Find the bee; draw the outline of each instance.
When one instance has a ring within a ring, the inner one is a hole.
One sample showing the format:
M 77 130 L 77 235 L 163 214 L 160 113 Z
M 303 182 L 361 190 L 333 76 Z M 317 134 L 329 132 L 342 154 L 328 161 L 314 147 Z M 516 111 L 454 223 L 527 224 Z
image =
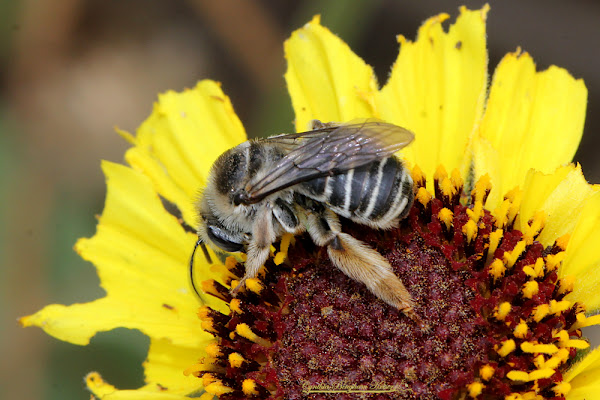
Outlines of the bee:
M 306 232 L 317 246 L 326 246 L 328 255 L 333 264 L 349 277 L 365 285 L 376 297 L 414 318 L 412 297 L 384 257 L 364 243 L 341 231 L 340 216 L 375 229 L 390 229 L 408 214 L 414 198 L 412 178 L 400 159 L 394 154 L 414 140 L 414 133 L 395 125 L 371 119 L 341 124 L 312 121 L 310 131 L 247 141 L 223 153 L 212 166 L 206 186 L 197 202 L 197 212 L 199 216 L 198 239 L 190 264 L 190 274 L 193 275 L 193 255 L 200 244 L 208 257 L 205 242 L 218 251 L 231 253 L 244 251 L 247 255 L 244 277 L 231 292 L 235 295 L 247 279 L 256 277 L 260 268 L 268 258 L 271 245 L 287 233 L 295 235 Z

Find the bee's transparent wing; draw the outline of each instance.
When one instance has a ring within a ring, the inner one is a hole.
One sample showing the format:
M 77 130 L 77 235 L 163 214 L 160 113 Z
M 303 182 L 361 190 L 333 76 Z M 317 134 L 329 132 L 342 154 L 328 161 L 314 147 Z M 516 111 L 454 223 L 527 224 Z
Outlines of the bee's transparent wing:
M 257 177 L 246 186 L 247 199 L 246 204 L 254 203 L 273 193 L 299 183 L 349 170 L 389 156 L 411 143 L 414 138 L 413 132 L 395 125 L 376 120 L 362 120 L 301 133 L 276 136 L 265 139 L 267 141 L 278 142 L 288 153 L 265 174 Z

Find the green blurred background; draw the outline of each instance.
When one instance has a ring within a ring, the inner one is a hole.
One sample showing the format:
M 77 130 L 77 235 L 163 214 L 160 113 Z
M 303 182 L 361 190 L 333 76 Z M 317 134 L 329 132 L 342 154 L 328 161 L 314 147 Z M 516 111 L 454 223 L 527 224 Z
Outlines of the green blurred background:
M 132 132 L 149 113 L 158 92 L 193 86 L 198 79 L 211 78 L 222 82 L 250 136 L 258 136 L 292 130 L 293 116 L 284 81 L 283 40 L 315 14 L 322 14 L 322 21 L 374 67 L 380 82 L 384 82 L 397 53 L 396 33 L 414 39 L 417 28 L 425 18 L 444 11 L 456 17 L 460 3 L 478 9 L 484 1 L 306 0 L 291 2 L 272 0 L 172 0 L 168 1 L 120 0 L 7 0 L 0 3 L 0 352 L 0 399 L 88 399 L 82 377 L 94 369 L 120 388 L 134 388 L 144 384 L 142 367 L 149 340 L 138 332 L 124 329 L 97 335 L 89 346 L 79 347 L 53 339 L 36 328 L 21 329 L 15 320 L 50 303 L 84 302 L 103 296 L 93 266 L 80 259 L 71 248 L 78 237 L 91 237 L 104 200 L 105 187 L 99 164 L 101 158 L 120 162 L 127 145 L 114 131 L 115 125 Z M 554 63 L 585 79 L 589 92 L 588 117 L 582 146 L 576 156 L 590 182 L 600 182 L 600 53 L 600 2 L 530 1 L 505 0 L 493 4 L 487 23 L 491 71 L 503 54 L 520 46 L 531 53 L 541 70 Z

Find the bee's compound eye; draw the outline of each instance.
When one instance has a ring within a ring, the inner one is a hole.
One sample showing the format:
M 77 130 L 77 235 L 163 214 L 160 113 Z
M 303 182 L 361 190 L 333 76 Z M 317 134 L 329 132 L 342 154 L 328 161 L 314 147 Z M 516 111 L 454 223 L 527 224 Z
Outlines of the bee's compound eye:
M 210 240 L 216 245 L 223 250 L 227 252 L 239 252 L 243 250 L 243 244 L 231 240 L 232 238 L 228 235 L 221 229 L 210 224 L 207 228 L 207 233 Z
M 248 197 L 247 193 L 243 190 L 239 190 L 234 193 L 232 198 L 233 200 L 234 205 L 239 205 L 247 202 L 248 198 Z

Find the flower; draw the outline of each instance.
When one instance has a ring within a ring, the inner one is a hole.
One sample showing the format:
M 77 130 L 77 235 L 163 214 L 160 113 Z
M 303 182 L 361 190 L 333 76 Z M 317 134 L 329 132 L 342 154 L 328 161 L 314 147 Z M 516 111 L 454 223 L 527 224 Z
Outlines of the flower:
M 374 247 L 388 259 L 417 301 L 416 311 L 425 323 L 421 326 L 383 303 L 335 269 L 308 240 L 284 238 L 259 278 L 251 281 L 236 300 L 227 289 L 243 274 L 242 265 L 231 257 L 222 265 L 196 262 L 205 293 L 199 303 L 187 281 L 187 259 L 196 239 L 184 226 L 196 224 L 193 201 L 217 155 L 247 139 L 243 128 L 217 82 L 205 81 L 182 93 L 164 93 L 135 136 L 121 132 L 134 146 L 125 153 L 129 167 L 103 162 L 109 194 L 95 236 L 77 242 L 76 251 L 95 264 L 107 296 L 87 304 L 53 305 L 20 320 L 24 326 L 37 325 L 56 338 L 85 345 L 95 333 L 119 327 L 138 329 L 152 338 L 145 369 L 147 385 L 135 391 L 118 390 L 92 372 L 85 380 L 93 394 L 104 399 L 180 399 L 207 391 L 201 397 L 244 398 L 299 398 L 311 390 L 380 391 L 379 396 L 438 398 L 590 398 L 599 382 L 600 351 L 583 352 L 589 345 L 580 333 L 583 327 L 600 323 L 597 267 L 600 263 L 600 188 L 587 184 L 578 165 L 569 164 L 581 138 L 587 94 L 584 84 L 556 66 L 537 73 L 531 56 L 518 50 L 503 57 L 488 88 L 485 22 L 488 8 L 472 11 L 464 8 L 446 33 L 441 25 L 448 15 L 432 17 L 421 26 L 415 43 L 399 36 L 400 52 L 387 82 L 380 90 L 371 69 L 315 17 L 286 42 L 287 81 L 296 117 L 296 130 L 304 131 L 310 120 L 341 121 L 372 116 L 413 130 L 418 138 L 402 155 L 414 175 L 416 200 L 410 214 L 398 229 L 382 233 L 347 223 L 343 229 Z

